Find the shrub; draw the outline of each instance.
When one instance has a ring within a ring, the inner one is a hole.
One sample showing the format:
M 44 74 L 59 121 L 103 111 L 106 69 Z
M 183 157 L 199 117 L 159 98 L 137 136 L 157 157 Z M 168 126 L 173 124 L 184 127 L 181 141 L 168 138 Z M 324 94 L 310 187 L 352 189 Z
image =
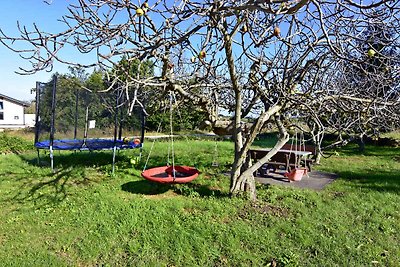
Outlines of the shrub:
M 11 136 L 5 133 L 0 133 L 0 153 L 15 153 L 17 154 L 26 151 L 33 150 L 33 146 L 32 142 L 30 142 L 20 137 L 15 136 Z

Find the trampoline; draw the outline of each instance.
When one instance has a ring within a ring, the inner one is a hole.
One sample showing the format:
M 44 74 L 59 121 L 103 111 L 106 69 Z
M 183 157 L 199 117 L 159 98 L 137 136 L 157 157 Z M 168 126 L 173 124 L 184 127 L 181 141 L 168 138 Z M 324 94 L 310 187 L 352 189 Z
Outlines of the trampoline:
M 89 139 L 85 140 L 73 139 L 68 139 L 64 140 L 53 140 L 52 150 L 80 150 L 84 151 L 86 150 L 90 151 L 95 150 L 113 150 L 114 146 L 118 149 L 128 149 L 141 148 L 142 146 L 141 142 L 136 139 L 132 141 L 127 142 L 123 140 L 116 140 L 116 141 L 109 139 Z M 35 147 L 38 149 L 50 149 L 51 144 L 50 140 L 45 140 L 40 142 L 35 143 Z
M 61 87 L 57 89 L 58 79 L 57 75 L 54 75 L 52 80 L 47 83 L 36 82 L 36 112 L 35 135 L 34 145 L 38 152 L 38 162 L 40 165 L 40 155 L 39 150 L 49 150 L 50 158 L 50 166 L 54 171 L 54 150 L 65 151 L 69 150 L 76 151 L 89 151 L 112 150 L 112 167 L 113 173 L 115 168 L 116 154 L 116 150 L 135 149 L 139 149 L 141 156 L 144 139 L 144 129 L 146 113 L 142 104 L 137 100 L 139 105 L 129 102 L 126 91 L 119 87 L 108 94 L 97 94 L 78 89 L 68 98 L 64 99 L 57 95 L 57 90 L 60 90 L 60 96 L 72 90 L 64 89 L 65 81 L 60 82 Z M 125 129 L 136 130 L 135 137 L 123 137 L 122 131 Z M 89 135 L 95 128 L 97 131 L 95 138 L 90 138 Z M 57 138 L 56 133 L 64 133 L 65 138 Z M 97 112 L 91 111 L 90 107 L 97 107 Z M 58 109 L 56 102 L 62 103 Z M 102 134 L 105 137 L 98 137 Z M 84 129 L 79 132 L 78 129 Z

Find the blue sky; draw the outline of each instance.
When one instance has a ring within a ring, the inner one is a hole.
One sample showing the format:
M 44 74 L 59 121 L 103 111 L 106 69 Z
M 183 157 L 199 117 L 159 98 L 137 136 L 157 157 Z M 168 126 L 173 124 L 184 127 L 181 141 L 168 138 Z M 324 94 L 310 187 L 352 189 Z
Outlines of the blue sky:
M 17 27 L 17 20 L 22 25 L 27 26 L 28 30 L 33 28 L 33 23 L 36 23 L 39 29 L 44 31 L 53 33 L 65 30 L 65 25 L 57 20 L 69 12 L 67 8 L 69 4 L 76 3 L 76 0 L 52 0 L 50 5 L 46 4 L 43 0 L 4 0 L 2 3 L 2 9 L 0 9 L 0 28 L 9 36 L 17 37 L 19 34 Z M 3 80 L 0 87 L 0 93 L 22 100 L 33 100 L 35 96 L 30 94 L 31 88 L 35 87 L 35 82 L 40 81 L 45 82 L 51 80 L 51 74 L 55 72 L 64 73 L 68 73 L 67 66 L 56 62 L 51 73 L 44 71 L 31 75 L 20 75 L 15 73 L 20 67 L 29 69 L 30 65 L 28 61 L 23 59 L 16 53 L 12 51 L 0 44 L 0 70 Z M 80 61 L 87 62 L 91 55 L 83 55 L 79 54 L 71 47 L 64 47 L 60 52 L 63 58 L 73 58 L 75 62 Z M 31 48 L 28 43 L 14 44 L 20 48 Z
M 7 34 L 13 36 L 18 35 L 17 25 L 17 21 L 31 29 L 32 23 L 36 23 L 38 27 L 49 32 L 59 31 L 64 28 L 63 24 L 57 21 L 62 15 L 66 14 L 66 8 L 68 4 L 76 1 L 62 0 L 52 0 L 52 4 L 48 5 L 41 0 L 7 0 L 2 2 L 0 13 L 0 28 Z M 17 54 L 0 45 L 0 70 L 2 81 L 0 87 L 0 93 L 22 100 L 30 100 L 34 98 L 30 93 L 30 89 L 35 87 L 35 81 L 48 81 L 51 77 L 51 73 L 44 71 L 31 75 L 19 75 L 15 73 L 21 67 L 29 67 L 29 64 Z M 60 64 L 55 64 L 54 71 L 58 71 L 63 73 L 67 72 L 67 67 Z
M 2 9 L 0 9 L 0 27 L 8 36 L 19 37 L 17 25 L 17 21 L 26 26 L 28 30 L 33 28 L 33 23 L 36 23 L 39 29 L 45 32 L 54 33 L 62 31 L 66 29 L 65 25 L 58 21 L 62 16 L 68 14 L 67 7 L 71 4 L 77 3 L 77 0 L 46 0 L 51 2 L 50 6 L 42 0 L 3 0 L 2 5 Z M 46 82 L 50 80 L 53 72 L 65 73 L 69 72 L 67 66 L 56 62 L 51 73 L 44 71 L 31 75 L 20 75 L 15 73 L 20 67 L 29 69 L 30 65 L 28 61 L 22 58 L 16 53 L 11 51 L 0 43 L 0 70 L 3 80 L 0 87 L 0 93 L 22 100 L 32 100 L 35 96 L 30 94 L 31 89 L 35 87 L 35 81 Z M 72 58 L 74 62 L 87 63 L 93 63 L 96 59 L 93 53 L 82 55 L 72 46 L 61 49 L 59 55 L 64 59 Z M 21 43 L 13 45 L 21 49 L 31 48 L 28 43 Z
M 46 32 L 58 32 L 65 29 L 65 25 L 57 20 L 67 13 L 67 7 L 69 4 L 76 3 L 77 0 L 51 0 L 51 5 L 46 4 L 43 0 L 3 0 L 0 12 L 0 27 L 8 36 L 20 36 L 17 27 L 17 20 L 22 25 L 27 26 L 28 30 L 33 28 L 33 23 L 37 24 L 38 28 Z M 22 100 L 33 100 L 35 96 L 30 94 L 31 88 L 35 87 L 35 81 L 48 82 L 51 78 L 51 74 L 55 72 L 64 73 L 68 73 L 67 66 L 57 63 L 54 64 L 54 68 L 51 73 L 44 71 L 31 75 L 19 75 L 15 73 L 20 67 L 29 68 L 30 64 L 16 53 L 11 51 L 0 44 L 0 69 L 2 80 L 0 87 L 0 93 Z M 61 58 L 73 58 L 75 62 L 79 61 L 81 62 L 91 56 L 78 54 L 72 47 L 65 47 L 59 52 L 64 56 Z M 27 42 L 23 47 L 20 42 L 18 48 L 30 48 Z M 192 56 L 191 53 L 188 57 Z

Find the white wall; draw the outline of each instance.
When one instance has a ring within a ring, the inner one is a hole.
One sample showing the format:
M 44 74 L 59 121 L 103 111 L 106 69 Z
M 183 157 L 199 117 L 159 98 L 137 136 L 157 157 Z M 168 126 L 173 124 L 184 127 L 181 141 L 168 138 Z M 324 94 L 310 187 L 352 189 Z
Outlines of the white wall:
M 0 121 L 0 128 L 12 128 L 25 127 L 24 118 L 24 107 L 20 105 L 16 104 L 5 99 L 0 99 L 3 103 L 3 110 L 0 110 L 0 112 L 3 112 L 4 119 Z
M 28 127 L 35 127 L 35 118 L 36 120 L 35 114 L 25 114 L 25 126 Z

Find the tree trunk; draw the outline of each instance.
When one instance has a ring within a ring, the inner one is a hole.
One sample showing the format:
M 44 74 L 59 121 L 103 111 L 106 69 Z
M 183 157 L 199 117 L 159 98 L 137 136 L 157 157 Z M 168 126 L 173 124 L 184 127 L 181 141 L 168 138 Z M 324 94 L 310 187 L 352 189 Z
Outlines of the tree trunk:
M 224 45 L 230 77 L 235 95 L 235 102 L 234 125 L 234 131 L 235 155 L 234 162 L 232 167 L 231 176 L 231 185 L 234 184 L 240 175 L 243 164 L 246 156 L 241 153 L 243 146 L 243 139 L 241 123 L 242 110 L 242 95 L 240 86 L 239 86 L 232 49 L 232 41 L 231 37 L 225 28 L 220 28 L 224 34 L 224 38 L 225 40 Z
M 244 160 L 240 153 L 239 153 L 242 149 L 243 145 L 242 138 L 242 134 L 240 122 L 241 122 L 241 95 L 240 91 L 236 91 L 235 93 L 236 97 L 236 105 L 234 123 L 235 127 L 234 132 L 235 154 L 234 161 L 232 168 L 231 175 L 231 185 L 234 184 L 237 179 L 240 175 L 241 169 L 244 162 Z
M 361 134 L 359 137 L 358 142 L 357 142 L 359 146 L 359 150 L 360 152 L 364 152 L 365 150 L 364 134 Z
M 249 132 L 244 144 L 241 144 L 240 148 L 235 146 L 235 160 L 232 171 L 235 175 L 231 177 L 231 182 L 230 191 L 232 195 L 236 195 L 240 191 L 245 191 L 250 194 L 250 198 L 255 200 L 256 196 L 255 183 L 254 178 L 252 174 L 241 179 L 238 178 L 251 167 L 250 160 L 248 153 L 250 146 L 253 142 L 262 128 L 266 121 L 267 121 L 282 108 L 277 105 L 271 107 L 260 115 L 254 123 Z M 281 136 L 285 136 L 286 132 L 279 120 L 280 119 L 276 119 L 277 125 L 280 130 Z
M 240 192 L 243 185 L 244 184 L 254 184 L 254 178 L 253 173 L 257 171 L 263 165 L 271 159 L 271 157 L 275 155 L 284 145 L 289 139 L 289 135 L 287 133 L 281 137 L 275 145 L 267 154 L 267 155 L 262 158 L 250 167 L 240 174 L 240 175 L 236 180 L 236 181 L 231 188 L 231 191 L 232 195 L 236 195 Z M 249 195 L 251 199 L 255 199 L 256 196 L 255 193 Z M 254 187 L 254 191 L 255 191 L 255 185 Z
M 313 164 L 318 164 L 316 165 L 320 164 L 320 161 L 322 157 L 322 152 L 318 150 L 317 149 L 317 154 L 315 158 L 315 163 Z

